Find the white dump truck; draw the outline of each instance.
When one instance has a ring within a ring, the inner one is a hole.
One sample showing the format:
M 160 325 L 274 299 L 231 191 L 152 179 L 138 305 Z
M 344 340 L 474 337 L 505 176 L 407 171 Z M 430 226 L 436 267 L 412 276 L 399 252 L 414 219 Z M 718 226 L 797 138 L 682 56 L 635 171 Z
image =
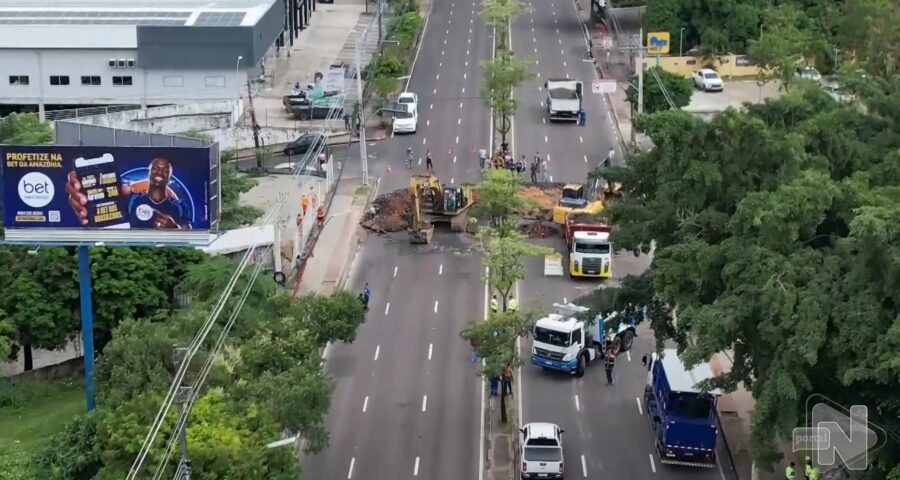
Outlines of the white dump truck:
M 566 121 L 578 121 L 578 112 L 582 109 L 583 93 L 583 82 L 567 78 L 561 79 L 550 79 L 545 82 L 545 88 L 547 91 L 547 110 L 551 121 L 561 120 Z

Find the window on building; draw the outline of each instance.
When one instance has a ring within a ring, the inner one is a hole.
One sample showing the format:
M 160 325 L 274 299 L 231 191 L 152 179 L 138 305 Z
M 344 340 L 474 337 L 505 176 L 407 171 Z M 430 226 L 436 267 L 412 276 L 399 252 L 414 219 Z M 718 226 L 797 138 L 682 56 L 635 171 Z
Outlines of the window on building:
M 133 85 L 133 76 L 113 76 L 112 78 L 114 86 L 129 86 Z
M 163 87 L 184 87 L 184 80 L 182 76 L 163 76 Z
M 9 81 L 10 85 L 29 85 L 29 76 L 25 75 L 9 75 Z
M 207 76 L 205 79 L 205 85 L 208 87 L 225 87 L 225 76 Z
M 81 84 L 87 86 L 97 86 L 101 85 L 101 76 L 81 76 Z
M 50 85 L 55 86 L 66 86 L 70 85 L 70 76 L 50 76 Z

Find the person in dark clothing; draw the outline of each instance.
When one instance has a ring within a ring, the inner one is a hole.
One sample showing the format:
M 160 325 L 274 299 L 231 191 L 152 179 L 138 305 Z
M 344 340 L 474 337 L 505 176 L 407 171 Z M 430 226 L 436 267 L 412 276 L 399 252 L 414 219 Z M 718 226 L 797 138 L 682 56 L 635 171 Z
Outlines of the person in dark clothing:
M 531 180 L 532 183 L 538 183 L 537 175 L 538 173 L 539 165 L 537 161 L 536 161 L 531 164 L 530 170 Z
M 500 376 L 495 375 L 491 377 L 490 382 L 490 390 L 491 396 L 498 396 L 498 389 L 500 381 Z
M 509 396 L 512 396 L 512 391 L 513 371 L 510 364 L 508 364 L 505 369 L 502 381 L 502 388 L 504 389 L 504 393 Z
M 429 170 L 434 170 L 432 156 L 429 150 L 426 153 L 426 169 Z
M 612 385 L 614 382 L 613 377 L 613 373 L 616 359 L 614 354 L 610 351 L 611 352 L 607 352 L 605 359 L 605 369 L 607 381 L 607 385 Z

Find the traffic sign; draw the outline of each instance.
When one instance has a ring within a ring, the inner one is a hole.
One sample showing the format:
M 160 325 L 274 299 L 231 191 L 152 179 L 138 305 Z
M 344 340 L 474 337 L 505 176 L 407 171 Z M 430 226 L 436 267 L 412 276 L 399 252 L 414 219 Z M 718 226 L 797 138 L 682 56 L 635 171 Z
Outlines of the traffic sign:
M 599 79 L 592 82 L 592 92 L 596 94 L 601 94 L 605 93 L 609 94 L 616 93 L 617 83 L 615 79 Z

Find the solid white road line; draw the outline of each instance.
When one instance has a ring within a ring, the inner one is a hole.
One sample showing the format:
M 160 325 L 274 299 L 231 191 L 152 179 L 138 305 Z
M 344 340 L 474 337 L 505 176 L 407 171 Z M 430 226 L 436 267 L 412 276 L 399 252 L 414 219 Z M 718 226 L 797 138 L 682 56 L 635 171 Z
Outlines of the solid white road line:
M 586 460 L 584 455 L 581 455 L 581 463 L 583 471 L 583 475 L 586 479 L 587 477 L 587 469 Z
M 394 269 L 393 273 L 393 277 L 396 277 L 397 275 L 398 270 L 398 266 L 395 266 Z
M 442 274 L 443 266 L 441 263 L 439 266 L 439 270 L 438 275 L 441 275 Z
M 416 51 L 410 70 L 409 76 L 406 80 L 406 84 L 404 90 L 408 90 L 410 82 L 414 73 L 417 61 L 421 47 L 424 42 L 420 42 L 416 49 Z M 426 16 L 422 31 L 423 38 L 427 28 L 428 22 L 430 15 Z
M 389 311 L 390 303 L 389 301 L 388 303 L 386 303 L 385 311 L 385 315 L 388 315 Z
M 351 460 L 347 478 L 350 479 L 352 478 L 355 462 L 355 457 L 353 458 L 351 458 Z
M 652 452 L 649 456 L 651 469 L 653 473 L 656 473 L 656 470 L 655 461 L 653 457 L 653 456 Z
M 630 351 L 626 351 L 627 356 L 627 360 L 630 362 L 632 361 L 630 353 Z
M 415 460 L 413 475 L 416 476 L 418 476 L 419 466 L 420 461 L 420 457 L 418 455 Z
M 378 345 L 377 347 L 376 345 L 376 350 L 374 356 L 373 361 L 377 361 L 379 357 L 380 349 L 380 345 Z
M 639 414 L 643 415 L 642 404 L 640 397 L 635 397 L 636 399 L 637 406 L 639 413 Z
M 440 303 L 436 300 L 434 304 L 434 313 L 437 313 L 438 309 L 438 304 Z
M 580 411 L 580 405 L 579 396 L 577 395 L 576 394 L 574 398 L 575 400 L 576 411 Z
M 369 400 L 369 396 L 366 396 L 364 400 L 364 403 L 362 408 L 362 412 L 365 413 L 367 410 L 367 408 Z
M 422 412 L 426 412 L 427 406 L 427 395 L 425 395 L 423 396 L 422 405 Z
M 428 355 L 428 359 L 431 360 L 432 358 L 433 349 L 433 345 L 431 342 L 429 345 Z

